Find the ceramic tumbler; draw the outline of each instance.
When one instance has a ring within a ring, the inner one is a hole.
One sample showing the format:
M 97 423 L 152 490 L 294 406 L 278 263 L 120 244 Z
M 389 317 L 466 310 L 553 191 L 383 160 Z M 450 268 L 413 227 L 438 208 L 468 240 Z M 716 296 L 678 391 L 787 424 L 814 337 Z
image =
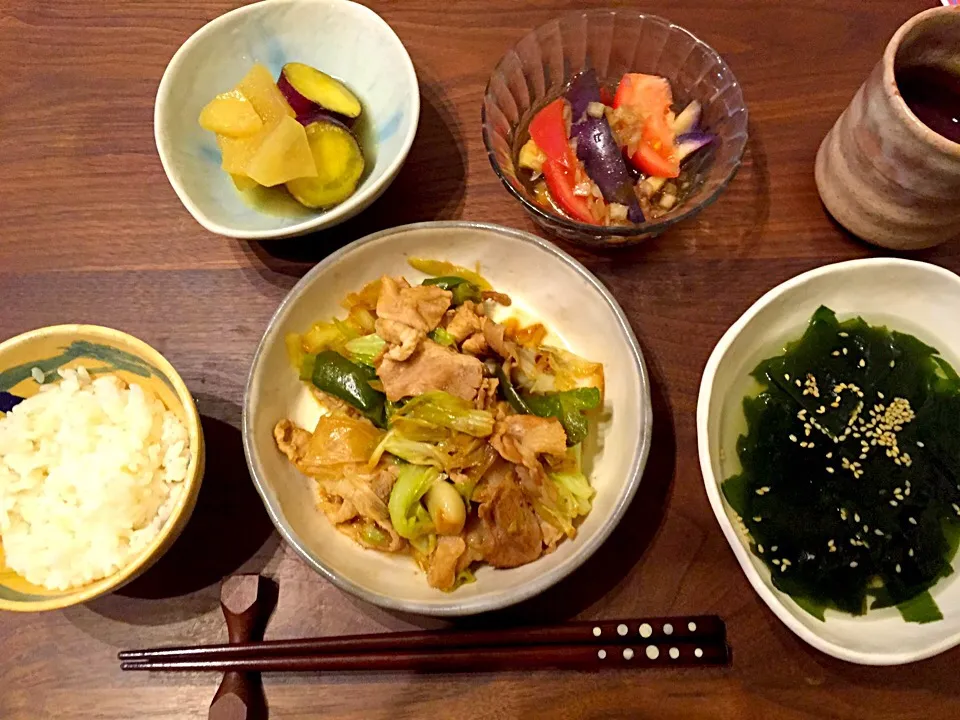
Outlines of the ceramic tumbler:
M 869 242 L 891 249 L 904 250 L 927 248 L 960 236 L 960 145 L 930 129 L 914 115 L 901 96 L 897 83 L 898 69 L 932 65 L 960 74 L 960 7 L 939 7 L 920 13 L 900 27 L 887 46 L 884 55 L 821 144 L 816 158 L 815 177 L 820 196 L 829 213 L 852 233 Z

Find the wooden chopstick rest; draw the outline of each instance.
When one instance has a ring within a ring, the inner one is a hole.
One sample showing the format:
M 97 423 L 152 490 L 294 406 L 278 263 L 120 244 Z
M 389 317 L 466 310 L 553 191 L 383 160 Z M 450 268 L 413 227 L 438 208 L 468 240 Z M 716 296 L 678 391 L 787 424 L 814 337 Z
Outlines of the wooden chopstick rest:
M 221 608 L 226 621 L 230 644 L 255 642 L 262 640 L 269 618 L 276 604 L 277 588 L 273 582 L 259 575 L 247 574 L 233 576 L 224 580 L 221 586 Z M 209 720 L 267 720 L 267 708 L 260 673 L 229 670 L 224 673 L 222 681 L 211 703 L 208 714 Z

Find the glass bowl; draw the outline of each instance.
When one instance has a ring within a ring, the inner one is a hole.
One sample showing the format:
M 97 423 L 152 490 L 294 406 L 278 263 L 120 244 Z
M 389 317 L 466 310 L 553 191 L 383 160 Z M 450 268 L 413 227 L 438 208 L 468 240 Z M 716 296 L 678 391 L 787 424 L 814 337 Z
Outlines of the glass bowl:
M 625 9 L 578 12 L 552 20 L 527 35 L 497 63 L 486 88 L 482 112 L 483 137 L 490 162 L 506 188 L 545 231 L 565 240 L 593 246 L 628 245 L 656 236 L 711 204 L 727 186 L 739 167 L 747 139 L 747 110 L 738 80 L 717 52 L 686 30 L 659 17 Z M 702 128 L 717 135 L 716 141 L 692 158 L 695 184 L 685 200 L 673 211 L 638 225 L 606 227 L 586 224 L 558 215 L 539 206 L 518 176 L 514 162 L 524 130 L 532 114 L 558 95 L 573 76 L 590 67 L 594 68 L 602 85 L 615 86 L 624 73 L 635 72 L 664 76 L 671 84 L 676 107 L 682 107 L 695 98 L 703 105 Z

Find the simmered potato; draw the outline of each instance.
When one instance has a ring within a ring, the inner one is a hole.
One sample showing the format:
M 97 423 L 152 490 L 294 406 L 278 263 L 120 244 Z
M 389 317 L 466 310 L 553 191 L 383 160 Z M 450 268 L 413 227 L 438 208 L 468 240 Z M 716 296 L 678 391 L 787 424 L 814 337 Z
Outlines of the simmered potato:
M 250 136 L 260 131 L 264 125 L 263 121 L 249 100 L 236 89 L 219 95 L 204 107 L 199 117 L 199 124 L 205 129 L 221 135 L 235 138 Z

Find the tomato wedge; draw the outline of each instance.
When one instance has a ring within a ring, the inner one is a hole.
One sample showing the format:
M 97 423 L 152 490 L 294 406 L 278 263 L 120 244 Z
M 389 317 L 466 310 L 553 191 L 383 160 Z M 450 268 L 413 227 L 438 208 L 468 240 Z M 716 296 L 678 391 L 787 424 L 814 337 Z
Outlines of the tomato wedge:
M 565 116 L 567 112 L 567 103 L 563 98 L 559 98 L 540 110 L 532 119 L 529 125 L 529 134 L 539 148 L 545 153 L 548 159 L 559 162 L 568 167 L 572 167 L 571 159 L 572 153 L 569 146 L 569 141 L 567 121 Z
M 574 194 L 575 182 L 575 171 L 559 162 L 549 158 L 543 164 L 542 172 L 548 189 L 556 203 L 568 214 L 575 219 L 585 223 L 596 224 L 596 220 L 592 216 L 586 198 Z
M 660 177 L 678 177 L 680 164 L 675 152 L 676 137 L 669 116 L 673 100 L 669 82 L 661 77 L 636 73 L 623 75 L 614 98 L 614 108 L 622 106 L 630 108 L 639 117 L 643 119 L 642 144 L 630 158 L 635 167 L 648 174 Z
M 532 119 L 529 126 L 530 137 L 548 158 L 542 163 L 542 173 L 548 189 L 555 203 L 566 213 L 575 219 L 587 223 L 596 224 L 586 199 L 575 194 L 576 176 L 579 161 L 569 146 L 568 127 L 568 106 L 566 100 L 560 97 L 540 110 Z
M 655 150 L 651 145 L 644 141 L 639 146 L 636 151 L 630 158 L 631 163 L 642 172 L 648 175 L 664 178 L 675 178 L 679 176 L 680 167 L 675 155 L 665 157 Z

